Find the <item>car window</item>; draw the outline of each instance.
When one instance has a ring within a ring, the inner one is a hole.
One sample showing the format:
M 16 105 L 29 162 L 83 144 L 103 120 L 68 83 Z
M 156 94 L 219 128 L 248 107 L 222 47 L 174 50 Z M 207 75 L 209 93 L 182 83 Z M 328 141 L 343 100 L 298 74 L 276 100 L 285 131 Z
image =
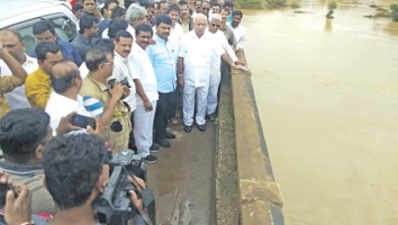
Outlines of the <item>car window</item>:
M 20 33 L 21 36 L 25 42 L 25 52 L 31 56 L 37 44 L 37 41 L 33 33 L 32 28 L 33 25 L 41 20 L 45 19 L 49 21 L 54 26 L 56 34 L 60 39 L 69 42 L 73 40 L 77 33 L 75 23 L 69 18 L 63 14 L 48 15 L 50 16 L 41 17 L 25 21 L 8 27 L 8 29 L 12 29 Z

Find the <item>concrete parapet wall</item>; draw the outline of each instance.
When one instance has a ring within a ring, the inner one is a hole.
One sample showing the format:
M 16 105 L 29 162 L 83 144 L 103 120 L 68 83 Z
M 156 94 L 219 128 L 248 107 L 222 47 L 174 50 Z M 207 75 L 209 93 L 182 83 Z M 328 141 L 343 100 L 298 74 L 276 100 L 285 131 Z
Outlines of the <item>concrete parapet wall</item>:
M 233 70 L 231 78 L 232 106 L 234 122 L 234 147 L 236 155 L 236 181 L 238 188 L 238 198 L 239 224 L 246 225 L 267 225 L 272 224 L 283 225 L 284 221 L 281 209 L 283 205 L 279 187 L 274 178 L 268 152 L 262 130 L 261 123 L 259 118 L 250 75 L 242 72 Z M 223 199 L 217 196 L 218 203 L 216 205 L 218 216 L 218 211 L 224 211 L 221 207 Z M 223 223 L 223 218 L 217 217 L 217 225 L 235 225 Z M 238 56 L 241 61 L 245 61 L 244 53 L 240 52 Z M 220 192 L 218 189 L 223 186 L 216 183 L 216 192 Z M 222 137 L 222 132 L 223 126 L 220 126 L 221 131 L 217 134 Z M 224 114 L 220 113 L 220 121 Z M 221 166 L 217 165 L 216 170 Z M 218 158 L 217 162 L 221 162 Z

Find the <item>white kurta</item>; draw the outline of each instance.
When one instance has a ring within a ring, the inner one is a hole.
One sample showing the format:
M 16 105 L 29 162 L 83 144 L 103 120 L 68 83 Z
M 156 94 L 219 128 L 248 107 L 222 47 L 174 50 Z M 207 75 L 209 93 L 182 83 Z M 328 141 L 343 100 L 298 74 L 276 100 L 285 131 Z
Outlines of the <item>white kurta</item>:
M 76 100 L 72 99 L 56 93 L 57 92 L 53 91 L 50 96 L 46 106 L 45 111 L 49 114 L 50 118 L 50 125 L 52 129 L 54 134 L 55 134 L 57 128 L 60 122 L 62 117 L 64 117 L 70 113 L 72 112 L 76 112 L 78 114 L 90 117 L 92 117 L 91 113 L 86 110 L 84 106 L 83 99 L 82 97 L 78 95 Z
M 215 43 L 213 38 L 206 32 L 200 39 L 193 30 L 184 36 L 181 47 L 179 56 L 184 58 L 184 79 L 183 102 L 184 125 L 189 126 L 193 125 L 193 119 L 195 103 L 195 94 L 197 94 L 197 111 L 195 120 L 198 125 L 202 125 L 206 123 L 205 119 L 207 108 L 207 100 L 210 76 L 210 71 L 214 64 L 214 55 L 221 55 L 222 53 L 220 46 Z
M 215 113 L 217 107 L 218 101 L 218 91 L 221 79 L 221 54 L 213 54 L 213 60 L 214 62 L 211 67 L 208 96 L 207 101 L 207 115 L 211 115 L 211 114 Z M 214 40 L 214 43 L 218 45 L 223 50 L 217 53 L 222 53 L 222 54 L 227 53 L 233 62 L 237 62 L 237 58 L 233 50 L 226 39 L 224 34 L 220 31 L 213 33 L 212 34 L 209 30 L 208 33 Z
M 132 47 L 132 51 L 129 58 L 137 73 L 137 77 L 140 81 L 141 84 L 148 99 L 151 102 L 153 110 L 149 112 L 145 111 L 144 103 L 141 97 L 137 92 L 136 97 L 137 105 L 134 114 L 134 138 L 138 153 L 142 157 L 147 157 L 150 153 L 150 148 L 153 142 L 153 126 L 156 109 L 157 101 L 158 100 L 157 83 L 154 71 L 150 60 L 145 50 L 140 47 L 135 41 Z
M 244 48 L 244 44 L 246 40 L 246 29 L 241 25 L 239 25 L 235 28 L 234 28 L 231 26 L 230 26 L 233 31 L 235 37 L 237 42 L 237 50 L 242 49 Z
M 116 52 L 115 51 L 114 62 L 114 66 L 113 70 L 112 77 L 119 81 L 124 80 L 126 77 L 128 81 L 130 86 L 130 95 L 126 97 L 126 98 L 122 100 L 127 103 L 129 106 L 132 113 L 135 110 L 136 106 L 136 89 L 135 84 L 133 80 L 138 78 L 137 77 L 137 73 L 134 68 L 132 64 L 131 60 L 129 60 L 129 56 L 125 58 L 121 56 Z
M 4 94 L 7 99 L 11 110 L 21 108 L 29 108 L 31 107 L 29 102 L 27 98 L 26 99 L 25 89 L 24 85 L 20 85 L 22 86 L 16 87 L 13 91 Z M 37 59 L 31 57 L 27 55 L 24 56 L 26 56 L 26 60 L 24 64 L 22 66 L 28 75 L 36 70 L 37 70 L 38 66 Z M 0 76 L 10 76 L 13 74 L 12 73 L 9 68 L 3 60 L 0 60 Z

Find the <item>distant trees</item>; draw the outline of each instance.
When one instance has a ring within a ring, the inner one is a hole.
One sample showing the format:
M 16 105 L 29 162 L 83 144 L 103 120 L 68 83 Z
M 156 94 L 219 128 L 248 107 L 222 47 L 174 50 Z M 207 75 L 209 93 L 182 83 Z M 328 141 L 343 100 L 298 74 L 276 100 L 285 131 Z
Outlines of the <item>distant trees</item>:
M 396 4 L 392 4 L 390 7 L 392 11 L 392 16 L 393 20 L 398 22 L 398 5 Z

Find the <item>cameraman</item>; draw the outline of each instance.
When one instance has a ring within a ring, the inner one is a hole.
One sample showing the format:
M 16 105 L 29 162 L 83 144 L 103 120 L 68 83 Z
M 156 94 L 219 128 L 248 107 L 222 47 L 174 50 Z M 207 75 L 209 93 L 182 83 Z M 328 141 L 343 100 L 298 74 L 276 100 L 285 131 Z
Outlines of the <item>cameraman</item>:
M 110 174 L 109 167 L 106 163 L 109 155 L 105 148 L 105 144 L 103 140 L 97 136 L 86 134 L 71 134 L 54 138 L 46 145 L 46 150 L 43 154 L 42 164 L 44 169 L 46 185 L 57 206 L 58 210 L 49 224 L 60 224 L 71 225 L 75 224 L 88 225 L 95 225 L 100 223 L 97 220 L 93 206 L 93 202 L 105 189 Z M 143 213 L 142 200 L 137 199 L 137 194 L 130 190 L 131 200 L 140 213 Z M 133 184 L 137 187 L 139 193 L 143 190 L 139 187 L 145 188 L 144 182 L 137 177 Z

